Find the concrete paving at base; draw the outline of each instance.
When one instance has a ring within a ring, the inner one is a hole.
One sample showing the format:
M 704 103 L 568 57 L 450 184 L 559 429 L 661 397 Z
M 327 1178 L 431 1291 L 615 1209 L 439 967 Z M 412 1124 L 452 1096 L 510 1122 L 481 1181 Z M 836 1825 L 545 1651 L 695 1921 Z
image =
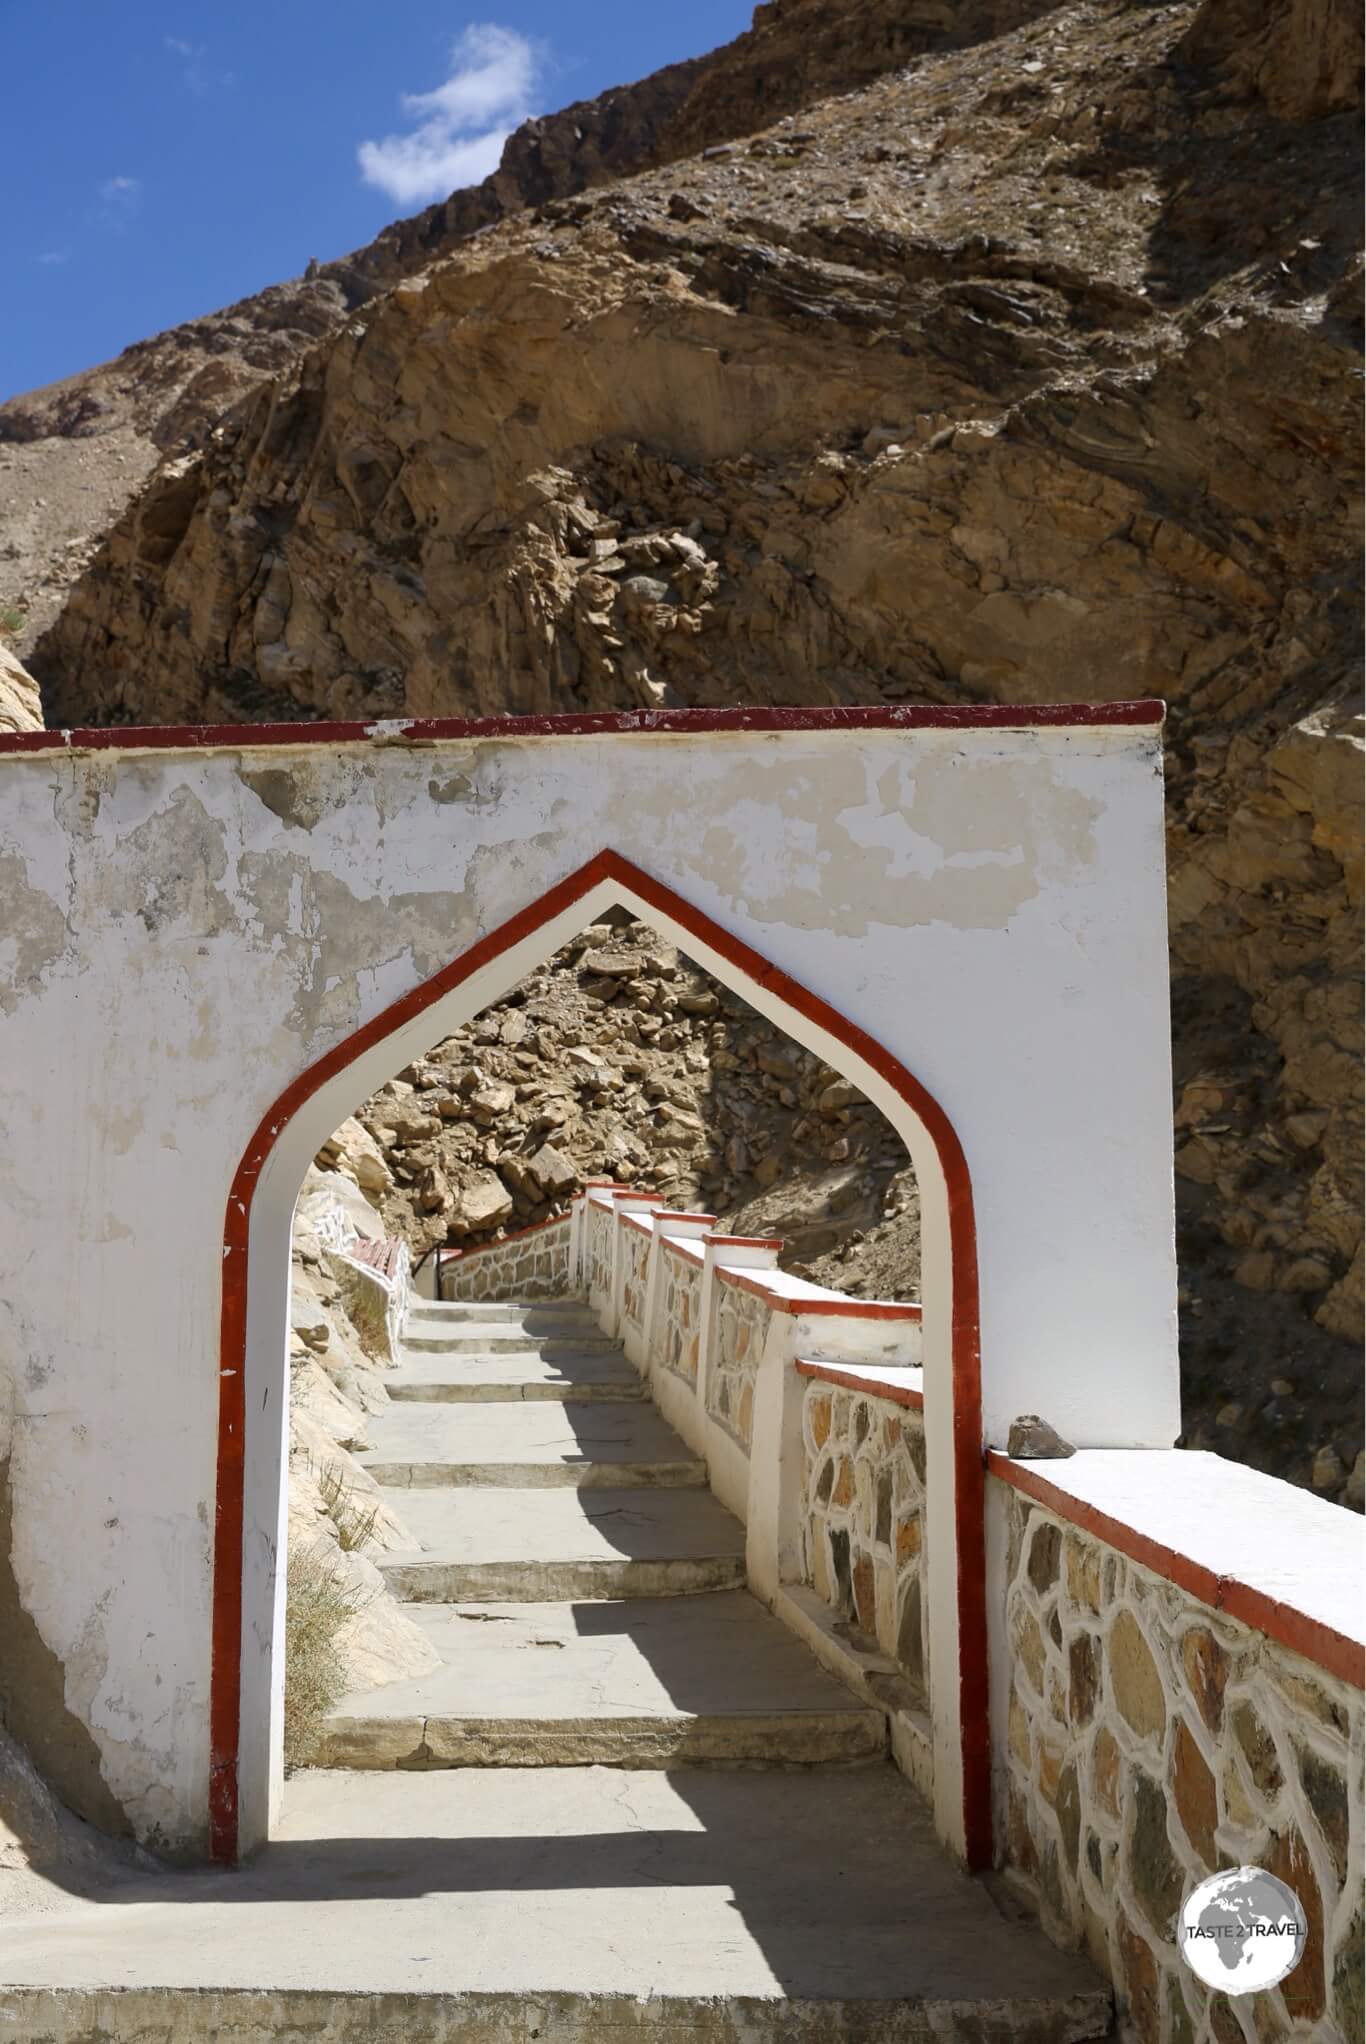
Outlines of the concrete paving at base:
M 128 1876 L 98 1901 L 67 1899 L 49 1914 L 0 1924 L 0 2044 L 383 2044 L 525 2044 L 536 2036 L 556 2044 L 685 2044 L 952 2044 L 1075 2044 L 1107 2034 L 1112 1997 L 1081 1959 L 1055 1950 L 1032 1925 L 1006 1919 L 986 1888 L 948 1863 L 920 1803 L 889 1763 L 796 1775 L 598 1769 L 464 1770 L 439 1774 L 305 1772 L 289 1781 L 278 1838 L 245 1870 Z
M 329 1767 L 397 1767 L 578 1765 L 661 1766 L 684 1762 L 739 1766 L 797 1766 L 865 1760 L 886 1750 L 885 1715 L 858 1702 L 751 1594 L 741 1591 L 696 1597 L 592 1602 L 427 1607 L 412 1614 L 444 1662 L 435 1673 L 344 1698 L 326 1722 L 314 1759 Z
M 517 1402 L 464 1404 L 400 1404 L 371 1418 L 367 1429 L 371 1448 L 359 1459 L 379 1483 L 400 1486 L 480 1485 L 609 1487 L 705 1484 L 706 1468 L 652 1406 L 637 1401 Z
M 481 1352 L 470 1354 L 407 1354 L 399 1368 L 385 1375 L 385 1388 L 391 1401 L 441 1403 L 598 1400 L 642 1400 L 646 1394 L 645 1382 L 615 1347 L 557 1348 L 552 1352 Z
M 740 1586 L 745 1580 L 745 1529 L 706 1490 L 657 1488 L 580 1491 L 562 1488 L 440 1488 L 395 1491 L 391 1500 L 422 1552 L 394 1552 L 374 1557 L 396 1595 L 414 1601 L 597 1599 L 627 1596 L 685 1595 Z

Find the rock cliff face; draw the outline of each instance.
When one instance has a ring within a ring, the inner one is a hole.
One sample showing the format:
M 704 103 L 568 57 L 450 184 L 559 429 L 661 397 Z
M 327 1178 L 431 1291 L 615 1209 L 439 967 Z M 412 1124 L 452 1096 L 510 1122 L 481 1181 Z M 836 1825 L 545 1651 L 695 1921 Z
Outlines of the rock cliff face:
M 38 685 L 0 638 L 0 734 L 42 728 L 42 710 Z
M 1045 10 L 1051 0 L 959 0 L 957 5 L 906 8 L 899 0 L 865 0 L 852 35 L 845 17 L 822 0 L 777 0 L 756 10 L 754 29 L 727 47 L 523 124 L 507 140 L 498 169 L 486 180 L 385 229 L 371 244 L 335 261 L 310 264 L 306 274 L 133 345 L 113 361 L 0 404 L 0 601 L 23 612 L 20 651 L 26 651 L 48 627 L 90 556 L 92 539 L 115 520 L 162 457 L 195 447 L 224 413 L 264 380 L 288 372 L 295 361 L 381 292 L 511 214 L 752 131 L 825 90 L 847 88 L 927 50 L 971 42 Z
M 1338 0 L 1300 0 L 1272 17 L 1240 0 L 929 9 L 792 0 L 759 10 L 752 34 L 578 145 L 550 123 L 477 233 L 436 262 L 469 194 L 394 235 L 410 275 L 347 313 L 343 328 L 161 468 L 110 533 L 32 658 L 51 718 L 74 722 L 549 711 L 659 703 L 1071 700 L 1157 693 L 1167 698 L 1185 1343 L 1196 1436 L 1307 1476 L 1311 1447 L 1350 1467 L 1360 1427 L 1351 1336 L 1361 1310 L 1359 1008 L 1361 722 L 1355 715 L 1359 351 L 1356 25 Z

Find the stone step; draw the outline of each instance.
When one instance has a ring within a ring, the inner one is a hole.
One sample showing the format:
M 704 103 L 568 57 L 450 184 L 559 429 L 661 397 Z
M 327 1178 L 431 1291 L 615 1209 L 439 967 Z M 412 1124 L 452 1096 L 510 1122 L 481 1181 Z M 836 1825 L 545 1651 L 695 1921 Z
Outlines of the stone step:
M 534 2033 L 564 2044 L 924 2044 L 1077 2044 L 1106 2035 L 1112 1995 L 1080 1957 L 1055 1950 L 1033 1924 L 1005 1919 L 985 1885 L 958 1871 L 934 1839 L 926 1809 L 888 1762 L 795 1774 L 571 1768 L 300 1772 L 287 1781 L 273 1842 L 239 1870 L 130 1869 L 112 1895 L 0 1920 L 0 2043 L 173 2044 L 216 2037 L 294 2044 L 406 2038 L 432 2044 L 523 2044 Z
M 597 1316 L 585 1302 L 569 1300 L 511 1303 L 505 1302 L 435 1303 L 410 1300 L 405 1322 L 410 1325 L 457 1331 L 463 1326 L 482 1325 L 517 1328 L 558 1325 L 598 1330 Z
M 400 1349 L 405 1354 L 503 1354 L 620 1353 L 620 1345 L 598 1332 L 581 1333 L 565 1327 L 542 1333 L 519 1330 L 505 1322 L 503 1331 L 497 1326 L 470 1324 L 458 1333 L 408 1329 L 400 1334 Z
M 394 1490 L 387 1500 L 421 1546 L 420 1552 L 379 1554 L 375 1559 L 395 1596 L 412 1603 L 509 1602 L 689 1595 L 738 1587 L 745 1582 L 745 1529 L 705 1489 L 525 1490 L 509 1489 Z
M 613 1487 L 706 1485 L 706 1468 L 650 1404 L 638 1401 L 518 1401 L 456 1405 L 399 1403 L 371 1418 L 367 1428 L 371 1446 L 359 1459 L 379 1483 L 398 1486 Z
M 594 1319 L 592 1311 L 586 1300 L 566 1297 L 531 1301 L 436 1301 L 415 1297 L 409 1300 L 408 1318 L 450 1323 L 463 1319 L 508 1320 L 520 1321 L 532 1318 L 549 1316 L 573 1319 Z
M 389 1398 L 401 1402 L 449 1403 L 554 1400 L 641 1400 L 647 1395 L 644 1381 L 616 1347 L 545 1352 L 410 1355 L 384 1379 Z
M 612 1602 L 483 1604 L 421 1608 L 412 1614 L 443 1660 L 436 1673 L 345 1697 L 324 1727 L 312 1764 L 348 1768 L 536 1767 L 599 1764 L 628 1768 L 698 1764 L 786 1767 L 865 1761 L 886 1749 L 885 1716 L 855 1698 L 747 1591 Z

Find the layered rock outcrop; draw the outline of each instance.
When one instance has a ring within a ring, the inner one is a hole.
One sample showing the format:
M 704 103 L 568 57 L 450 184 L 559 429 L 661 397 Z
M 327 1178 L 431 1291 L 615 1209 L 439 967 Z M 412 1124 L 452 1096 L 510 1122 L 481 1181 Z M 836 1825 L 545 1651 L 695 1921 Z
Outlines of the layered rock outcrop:
M 756 9 L 753 29 L 730 45 L 523 124 L 508 138 L 495 173 L 385 230 L 370 244 L 334 261 L 310 263 L 305 274 L 128 347 L 113 361 L 0 404 L 0 599 L 22 611 L 21 649 L 27 650 L 48 627 L 89 557 L 90 541 L 119 515 L 161 458 L 199 445 L 209 429 L 263 380 L 288 373 L 295 361 L 376 296 L 507 216 L 752 131 L 824 91 L 845 89 L 926 51 L 972 42 L 1046 10 L 1052 0 L 960 0 L 954 6 L 907 10 L 896 0 L 868 0 L 853 26 L 821 0 L 772 0 Z

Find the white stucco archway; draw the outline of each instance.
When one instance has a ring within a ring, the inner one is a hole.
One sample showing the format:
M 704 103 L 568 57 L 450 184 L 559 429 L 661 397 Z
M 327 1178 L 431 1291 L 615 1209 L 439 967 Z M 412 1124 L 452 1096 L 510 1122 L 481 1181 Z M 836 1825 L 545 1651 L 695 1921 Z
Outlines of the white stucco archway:
M 185 1854 L 249 1846 L 269 1822 L 274 1547 L 279 1530 L 282 1359 L 288 1216 L 308 1158 L 360 1096 L 506 988 L 612 899 L 674 927 L 686 949 L 858 1082 L 909 1142 L 926 1206 L 926 1376 L 950 1384 L 963 1262 L 950 1245 L 954 1194 L 937 1139 L 888 1071 L 914 1075 L 971 1171 L 980 1300 L 981 1414 L 926 1400 L 928 1447 L 942 1474 L 1003 1440 L 1011 1416 L 1038 1409 L 1081 1445 L 1167 1445 L 1178 1430 L 1160 756 L 1156 705 L 1081 710 L 731 712 L 467 724 L 30 735 L 0 743 L 0 863 L 15 970 L 0 1016 L 0 1060 L 26 1084 L 5 1096 L 0 1133 L 23 1244 L 5 1245 L 0 1361 L 11 1388 L 12 1565 L 25 1608 L 63 1672 L 71 1722 L 137 1835 Z M 935 1667 L 954 1666 L 975 1563 L 948 1517 L 936 1542 L 956 1589 L 935 1601 Z M 221 1416 L 241 1400 L 242 1567 L 231 1567 L 232 1496 L 221 1484 Z M 963 1779 L 946 1791 L 940 1829 L 962 1848 Z M 241 1653 L 241 1693 L 220 1672 Z
M 858 1084 L 905 1141 L 921 1186 L 929 1345 L 945 1362 L 925 1404 L 936 1474 L 930 1489 L 930 1545 L 936 1582 L 930 1602 L 938 1718 L 936 1800 L 944 1830 L 967 1858 L 984 1858 L 989 1840 L 989 1762 L 978 1289 L 971 1183 L 961 1148 L 947 1118 L 911 1073 L 823 1002 L 707 921 L 657 882 L 609 851 L 515 918 L 293 1083 L 253 1137 L 229 1192 L 225 1245 L 214 1632 L 214 1847 L 225 1860 L 267 1835 L 282 1779 L 285 1455 L 290 1216 L 307 1163 L 359 1099 L 508 991 L 584 926 L 618 905 L 644 917 L 793 1038 Z

